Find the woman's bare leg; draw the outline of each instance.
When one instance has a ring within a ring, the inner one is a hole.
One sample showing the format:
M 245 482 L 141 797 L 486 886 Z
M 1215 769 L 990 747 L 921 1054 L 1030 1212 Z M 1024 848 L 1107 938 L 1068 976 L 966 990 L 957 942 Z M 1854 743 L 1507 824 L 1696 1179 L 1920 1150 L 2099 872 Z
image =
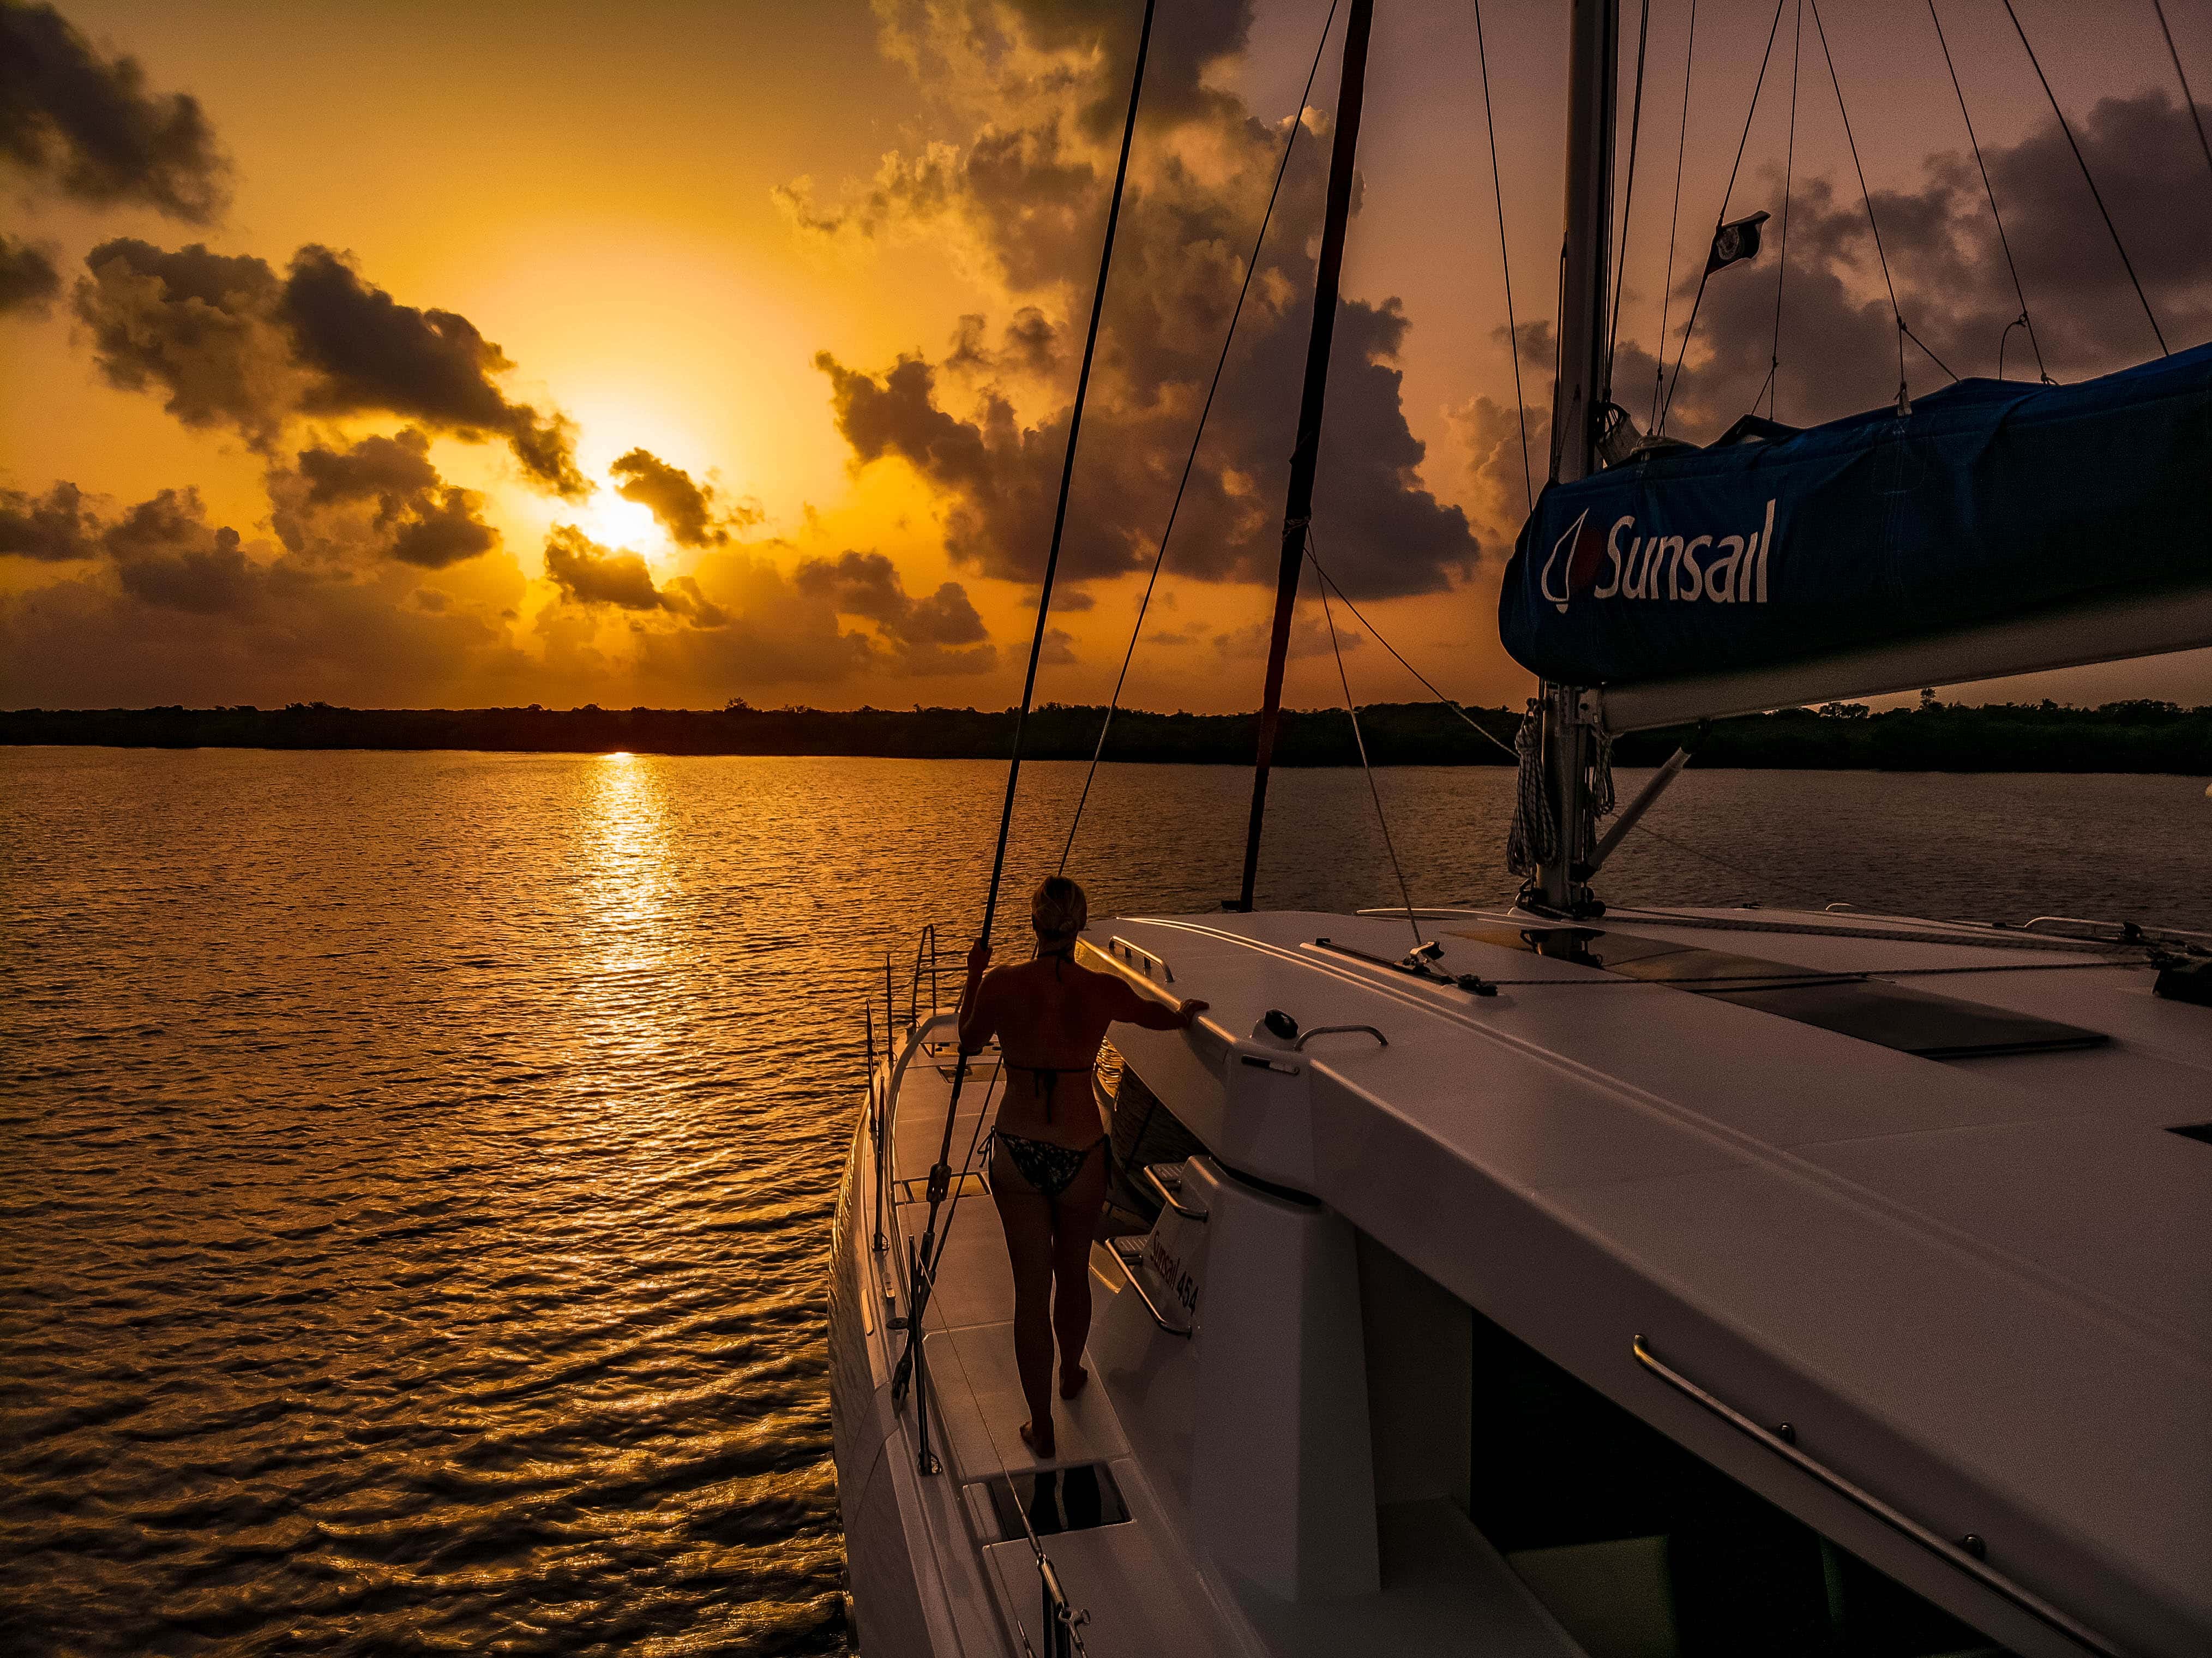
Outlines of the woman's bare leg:
M 1054 1280 L 1053 1322 L 1060 1358 L 1060 1391 L 1063 1398 L 1073 1398 L 1089 1379 L 1082 1360 L 1091 1321 L 1090 1252 L 1107 1193 L 1107 1155 L 1103 1146 L 1093 1150 L 1080 1173 L 1053 1206 L 1052 1266 Z
M 1050 1402 L 1054 1334 L 1051 1314 L 1054 1205 L 1021 1177 L 1003 1150 L 994 1150 L 991 1169 L 992 1192 L 1006 1240 L 1014 1284 L 1013 1335 L 1018 1369 L 1030 1416 L 1024 1436 L 1040 1459 L 1050 1459 L 1056 1448 Z

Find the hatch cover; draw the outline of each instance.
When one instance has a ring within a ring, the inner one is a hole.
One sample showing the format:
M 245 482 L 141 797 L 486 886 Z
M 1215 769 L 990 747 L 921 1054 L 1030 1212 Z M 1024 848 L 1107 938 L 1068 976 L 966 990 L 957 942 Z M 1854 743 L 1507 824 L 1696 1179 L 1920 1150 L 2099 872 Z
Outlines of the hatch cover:
M 982 1483 L 1000 1527 L 1001 1541 L 1022 1539 L 1031 1530 L 1039 1537 L 1122 1523 L 1131 1516 L 1109 1467 L 1102 1462 L 1011 1474 Z
M 1453 930 L 1455 936 L 1565 961 L 1701 995 L 1924 1058 L 1947 1060 L 2085 1048 L 2109 1041 L 2103 1033 L 1971 1001 L 1897 985 L 1861 975 L 1824 972 L 1790 963 L 1586 926 L 1515 927 L 1487 925 Z

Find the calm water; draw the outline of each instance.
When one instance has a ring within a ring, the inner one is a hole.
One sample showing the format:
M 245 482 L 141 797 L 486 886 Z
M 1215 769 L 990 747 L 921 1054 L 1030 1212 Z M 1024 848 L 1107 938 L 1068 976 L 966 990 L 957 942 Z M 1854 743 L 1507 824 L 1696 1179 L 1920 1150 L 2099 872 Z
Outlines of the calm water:
M 0 750 L 0 1648 L 11 1653 L 824 1652 L 842 1650 L 841 1546 L 829 1448 L 820 1264 L 860 1070 L 862 997 L 881 994 L 881 951 L 933 919 L 961 942 L 978 918 L 1001 774 L 994 765 L 826 760 Z M 1702 855 L 1638 835 L 1603 884 L 1618 899 L 1854 902 L 1942 916 L 2120 915 L 2212 929 L 2212 803 L 2191 779 L 1691 772 L 1650 822 Z M 1208 908 L 1235 886 L 1247 777 L 1230 769 L 1122 768 L 1101 778 L 1072 867 L 1093 890 L 1094 910 Z M 1262 893 L 1273 903 L 1345 908 L 1395 897 L 1358 773 L 1279 774 Z M 1417 902 L 1507 896 L 1499 856 L 1510 777 L 1492 770 L 1385 772 L 1381 785 Z M 1057 852 L 1080 768 L 1053 764 L 1027 772 L 1012 889 L 1019 896 Z

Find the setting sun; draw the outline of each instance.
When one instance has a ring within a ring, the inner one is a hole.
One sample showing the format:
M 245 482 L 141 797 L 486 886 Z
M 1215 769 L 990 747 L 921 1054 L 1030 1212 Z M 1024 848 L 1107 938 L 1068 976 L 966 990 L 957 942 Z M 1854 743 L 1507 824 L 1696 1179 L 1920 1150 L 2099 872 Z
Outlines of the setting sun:
M 658 568 L 673 551 L 669 537 L 648 507 L 619 495 L 611 488 L 602 488 L 578 513 L 562 515 L 558 520 L 572 523 L 596 543 L 611 549 L 637 553 Z

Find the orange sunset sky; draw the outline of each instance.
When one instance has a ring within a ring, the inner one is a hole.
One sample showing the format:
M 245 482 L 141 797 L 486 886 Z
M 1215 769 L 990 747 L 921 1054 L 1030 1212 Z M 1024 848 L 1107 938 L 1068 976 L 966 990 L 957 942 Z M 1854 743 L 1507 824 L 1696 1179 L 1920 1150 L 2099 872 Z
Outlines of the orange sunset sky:
M 1139 8 L 1133 1 L 399 5 L 0 3 L 0 706 L 346 702 L 356 706 L 1006 703 L 1018 694 Z M 1386 636 L 1454 695 L 1495 704 L 1529 687 L 1495 640 L 1496 583 L 1526 503 L 1473 10 L 1463 0 L 1380 0 L 1315 524 L 1320 554 Z M 1835 63 L 1907 320 L 1953 370 L 1991 374 L 2015 300 L 1925 0 L 1786 1 L 1729 211 L 1773 213 L 1760 259 L 1713 278 L 1689 347 L 1669 430 L 1704 440 L 1765 400 L 1787 164 L 1791 217 L 1773 412 L 1801 423 L 1880 404 L 1895 390 L 1895 335 L 1820 39 Z M 1329 0 L 1191 0 L 1161 6 L 1040 698 L 1104 700 Z M 1334 101 L 1340 16 L 1322 63 L 1126 700 L 1142 708 L 1255 706 Z M 2014 0 L 2172 347 L 2212 337 L 2212 179 L 2149 0 Z M 2157 344 L 1999 0 L 1937 0 L 2048 370 L 2074 380 L 2154 355 Z M 1652 4 L 1614 395 L 1644 421 L 1665 303 L 1670 366 L 1775 14 L 1772 0 L 1702 0 L 1685 119 L 1686 0 Z M 1542 484 L 1560 210 L 1565 8 L 1494 0 L 1483 10 L 1536 484 Z M 1966 696 L 2212 700 L 2212 652 L 1975 688 Z M 2183 70 L 2212 93 L 2212 14 L 2201 0 L 2167 0 Z M 1337 700 L 1317 611 L 1300 623 L 1287 700 Z M 1361 700 L 1404 700 L 1419 689 L 1354 629 L 1350 673 Z M 1667 276 L 1679 133 L 1683 160 L 1671 294 Z M 2004 342 L 2008 374 L 2033 372 L 2020 330 Z M 1916 349 L 1915 390 L 1946 380 Z M 1638 8 L 1623 8 L 1632 73 Z

